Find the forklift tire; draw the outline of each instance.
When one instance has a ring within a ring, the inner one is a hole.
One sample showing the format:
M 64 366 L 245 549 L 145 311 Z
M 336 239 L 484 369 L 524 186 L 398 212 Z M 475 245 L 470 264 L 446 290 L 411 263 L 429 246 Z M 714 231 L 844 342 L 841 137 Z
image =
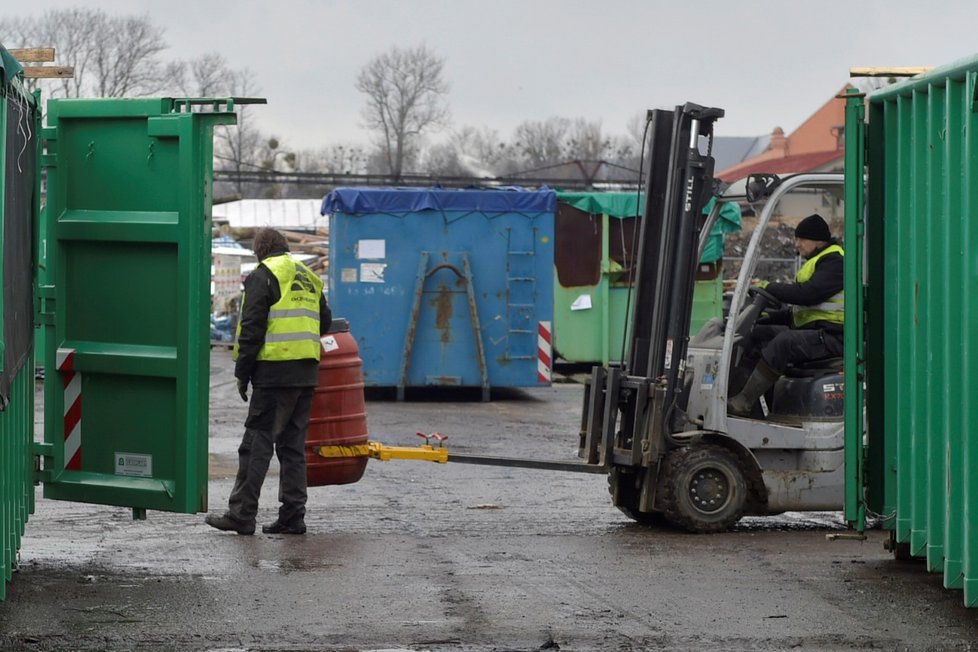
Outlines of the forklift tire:
M 645 512 L 639 511 L 639 490 L 632 485 L 629 478 L 622 478 L 622 473 L 613 472 L 608 475 L 609 492 L 614 498 L 616 491 L 615 483 L 618 484 L 618 496 L 620 503 L 616 506 L 624 515 L 642 525 L 649 526 L 658 526 L 669 525 L 661 512 Z
M 724 447 L 715 445 L 700 445 L 674 450 L 664 459 L 664 494 L 665 516 L 672 524 L 695 533 L 711 533 L 725 531 L 738 521 L 743 514 L 748 495 L 746 476 L 739 460 L 736 455 Z

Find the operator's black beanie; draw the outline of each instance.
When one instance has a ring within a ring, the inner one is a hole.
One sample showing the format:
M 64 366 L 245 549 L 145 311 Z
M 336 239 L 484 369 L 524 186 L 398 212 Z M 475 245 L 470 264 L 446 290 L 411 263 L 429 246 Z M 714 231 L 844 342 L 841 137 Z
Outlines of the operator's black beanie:
M 833 240 L 828 226 L 824 219 L 819 214 L 812 214 L 801 221 L 797 226 L 795 230 L 795 237 L 816 241 L 828 242 Z

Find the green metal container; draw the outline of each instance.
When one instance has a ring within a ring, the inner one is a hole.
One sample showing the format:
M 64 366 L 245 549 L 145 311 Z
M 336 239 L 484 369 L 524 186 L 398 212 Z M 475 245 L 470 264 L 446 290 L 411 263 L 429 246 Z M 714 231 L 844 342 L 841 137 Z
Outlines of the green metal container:
M 978 275 L 974 252 L 978 250 L 978 119 L 975 112 L 977 57 L 947 66 L 875 93 L 865 99 L 852 95 L 846 133 L 852 152 L 847 165 L 847 197 L 862 201 L 863 180 L 860 142 L 865 139 L 865 224 L 854 224 L 852 234 L 866 239 L 865 309 L 847 317 L 847 345 L 855 370 L 864 358 L 867 399 L 868 444 L 863 455 L 853 458 L 846 517 L 862 526 L 861 508 L 883 515 L 896 553 L 926 558 L 928 570 L 942 574 L 946 588 L 963 588 L 965 605 L 978 606 L 978 472 L 978 441 L 972 429 L 972 407 L 978 385 L 978 301 L 975 297 Z M 847 385 L 849 447 L 861 450 L 858 401 L 857 381 Z M 864 276 L 862 266 L 851 265 L 847 279 L 847 309 L 852 297 L 859 295 Z M 858 328 L 865 328 L 865 351 L 860 350 Z M 866 502 L 860 500 L 864 486 Z
M 558 192 L 555 222 L 555 254 L 553 338 L 557 358 L 572 363 L 591 363 L 605 366 L 621 359 L 632 285 L 629 270 L 634 263 L 633 236 L 643 204 L 638 193 Z M 722 267 L 723 233 L 740 229 L 740 209 L 736 203 L 726 203 L 710 237 L 697 270 L 690 333 L 696 333 L 708 320 L 722 315 L 723 305 Z
M 37 172 L 38 140 L 36 136 L 40 121 L 37 98 L 27 93 L 17 76 L 21 68 L 0 45 L 0 193 L 0 289 L 0 395 L 3 406 L 0 412 L 0 601 L 5 597 L 6 584 L 10 577 L 28 517 L 34 510 L 34 470 L 32 454 L 34 417 L 34 370 L 32 346 L 33 322 L 30 289 L 34 274 L 33 241 L 40 187 Z

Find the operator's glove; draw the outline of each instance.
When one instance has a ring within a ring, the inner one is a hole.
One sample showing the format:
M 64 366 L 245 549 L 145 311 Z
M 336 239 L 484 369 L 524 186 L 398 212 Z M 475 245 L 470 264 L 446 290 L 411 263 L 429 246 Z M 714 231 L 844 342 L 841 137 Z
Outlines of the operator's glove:
M 249 380 L 242 378 L 237 378 L 237 388 L 240 395 L 243 401 L 247 402 L 248 400 L 247 389 L 248 391 Z
M 769 281 L 765 280 L 758 280 L 753 283 L 754 286 L 762 289 L 766 289 L 769 284 Z

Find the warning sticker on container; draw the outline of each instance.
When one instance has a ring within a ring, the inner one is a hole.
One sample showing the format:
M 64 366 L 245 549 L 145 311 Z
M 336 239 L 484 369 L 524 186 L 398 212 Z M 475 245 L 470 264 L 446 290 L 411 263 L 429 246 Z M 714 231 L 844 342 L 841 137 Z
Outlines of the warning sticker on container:
M 341 268 L 341 282 L 346 283 L 356 283 L 358 277 L 356 268 Z
M 144 477 L 152 477 L 152 455 L 121 453 L 117 452 L 115 455 L 115 474 L 118 475 Z
M 339 346 L 336 340 L 335 336 L 329 335 L 321 337 L 321 341 L 323 349 L 326 353 L 336 350 L 340 347 Z
M 360 267 L 360 280 L 364 283 L 385 283 L 384 276 L 386 268 L 386 264 L 378 263 L 363 263 Z

